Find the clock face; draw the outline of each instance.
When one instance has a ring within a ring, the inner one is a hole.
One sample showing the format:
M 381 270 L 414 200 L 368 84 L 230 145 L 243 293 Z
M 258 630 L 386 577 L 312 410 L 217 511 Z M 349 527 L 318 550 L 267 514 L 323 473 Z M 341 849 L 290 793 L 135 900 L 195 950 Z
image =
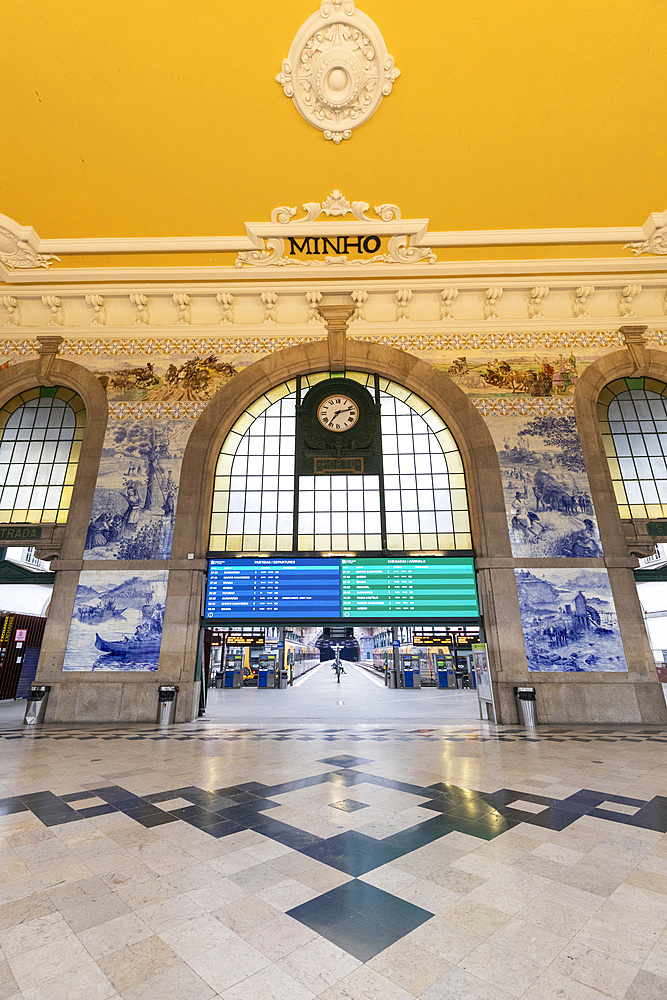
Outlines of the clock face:
M 317 417 L 321 425 L 328 430 L 335 432 L 343 432 L 353 427 L 359 419 L 359 409 L 356 403 L 348 396 L 341 394 L 329 396 L 322 401 L 317 410 Z

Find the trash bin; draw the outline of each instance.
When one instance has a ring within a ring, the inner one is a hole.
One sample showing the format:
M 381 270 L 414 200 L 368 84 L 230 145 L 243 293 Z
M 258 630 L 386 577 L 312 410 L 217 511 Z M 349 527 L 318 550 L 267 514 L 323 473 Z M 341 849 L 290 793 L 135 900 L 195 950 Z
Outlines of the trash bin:
M 387 687 L 393 689 L 397 688 L 397 679 L 396 672 L 395 668 L 387 668 L 385 682 Z
M 42 723 L 44 721 L 50 686 L 31 686 L 28 696 L 24 720 L 24 724 L 31 725 Z
M 286 689 L 288 685 L 289 675 L 289 671 L 280 669 L 279 674 L 279 689 Z
M 515 687 L 514 690 L 517 706 L 519 724 L 531 728 L 536 726 L 536 692 L 534 687 Z
M 176 698 L 178 690 L 178 686 L 160 686 L 158 690 L 159 698 L 158 703 L 157 722 L 160 724 L 173 724 L 175 716 Z

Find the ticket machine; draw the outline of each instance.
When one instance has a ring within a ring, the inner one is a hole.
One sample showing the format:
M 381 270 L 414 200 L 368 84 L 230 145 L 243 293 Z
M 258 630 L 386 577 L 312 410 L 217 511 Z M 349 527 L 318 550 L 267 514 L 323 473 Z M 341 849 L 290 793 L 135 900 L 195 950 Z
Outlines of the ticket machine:
M 446 688 L 455 686 L 454 664 L 454 657 L 450 654 L 437 651 L 433 655 L 435 662 L 435 668 L 437 676 L 437 682 L 438 688 Z
M 240 688 L 242 685 L 243 665 L 245 656 L 245 650 L 238 648 L 228 648 L 226 653 L 224 675 L 224 688 Z
M 279 653 L 276 651 L 262 651 L 258 658 L 258 688 L 272 688 L 276 686 L 276 679 L 279 666 Z
M 421 682 L 419 658 L 419 654 L 409 653 L 401 653 L 401 670 L 403 677 L 403 684 L 404 688 L 421 688 Z

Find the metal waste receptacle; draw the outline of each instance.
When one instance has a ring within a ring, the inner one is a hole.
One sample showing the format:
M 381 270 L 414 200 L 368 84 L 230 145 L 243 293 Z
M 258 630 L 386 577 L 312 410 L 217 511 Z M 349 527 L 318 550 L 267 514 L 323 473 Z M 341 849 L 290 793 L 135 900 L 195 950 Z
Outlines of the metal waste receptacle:
M 289 671 L 280 669 L 279 674 L 279 689 L 286 689 L 288 685 L 289 675 Z
M 397 688 L 397 677 L 395 668 L 387 668 L 386 673 L 385 682 L 387 687 L 393 689 Z
M 523 687 L 519 686 L 514 688 L 515 697 L 516 699 L 519 724 L 528 727 L 535 727 L 537 723 L 536 716 L 536 692 L 534 687 Z
M 28 696 L 24 720 L 24 724 L 31 725 L 42 723 L 44 721 L 50 686 L 31 686 Z
M 160 724 L 173 724 L 175 716 L 176 698 L 178 690 L 178 686 L 160 686 L 158 690 L 158 703 L 157 722 Z

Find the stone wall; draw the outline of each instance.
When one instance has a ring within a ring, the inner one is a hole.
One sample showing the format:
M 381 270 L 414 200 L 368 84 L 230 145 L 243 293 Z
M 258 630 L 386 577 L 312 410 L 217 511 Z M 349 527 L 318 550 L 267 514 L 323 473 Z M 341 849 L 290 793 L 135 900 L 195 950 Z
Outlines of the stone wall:
M 632 574 L 635 562 L 614 502 L 594 416 L 596 396 L 609 378 L 637 371 L 637 351 L 621 350 L 622 334 L 586 334 L 586 349 L 559 341 L 538 349 L 512 346 L 512 338 L 503 334 L 503 345 L 490 352 L 487 339 L 464 356 L 453 346 L 425 345 L 426 350 L 399 350 L 376 339 L 349 336 L 344 354 L 347 368 L 386 375 L 416 392 L 440 413 L 459 443 L 465 467 L 484 620 L 500 720 L 515 721 L 513 685 L 528 682 L 537 686 L 539 719 L 544 722 L 663 721 L 667 715 L 648 644 Z M 88 425 L 69 519 L 53 565 L 57 580 L 37 678 L 53 687 L 48 716 L 53 720 L 148 721 L 155 717 L 158 683 L 179 683 L 178 719 L 195 718 L 200 690 L 195 677 L 214 465 L 223 439 L 243 409 L 267 389 L 292 376 L 330 368 L 330 346 L 321 337 L 284 348 L 275 336 L 253 355 L 196 351 L 196 341 L 170 353 L 105 354 L 98 342 L 88 355 L 77 341 L 76 364 L 69 360 L 67 341 L 60 346 L 62 358 L 51 358 L 48 379 L 75 387 L 87 405 Z M 0 372 L 0 401 L 44 379 L 43 350 L 37 360 L 26 360 L 26 343 L 15 354 L 5 342 L 5 369 Z M 667 372 L 666 351 L 645 351 L 644 364 L 658 377 Z M 125 639 L 138 655 L 106 650 L 104 644 Z

